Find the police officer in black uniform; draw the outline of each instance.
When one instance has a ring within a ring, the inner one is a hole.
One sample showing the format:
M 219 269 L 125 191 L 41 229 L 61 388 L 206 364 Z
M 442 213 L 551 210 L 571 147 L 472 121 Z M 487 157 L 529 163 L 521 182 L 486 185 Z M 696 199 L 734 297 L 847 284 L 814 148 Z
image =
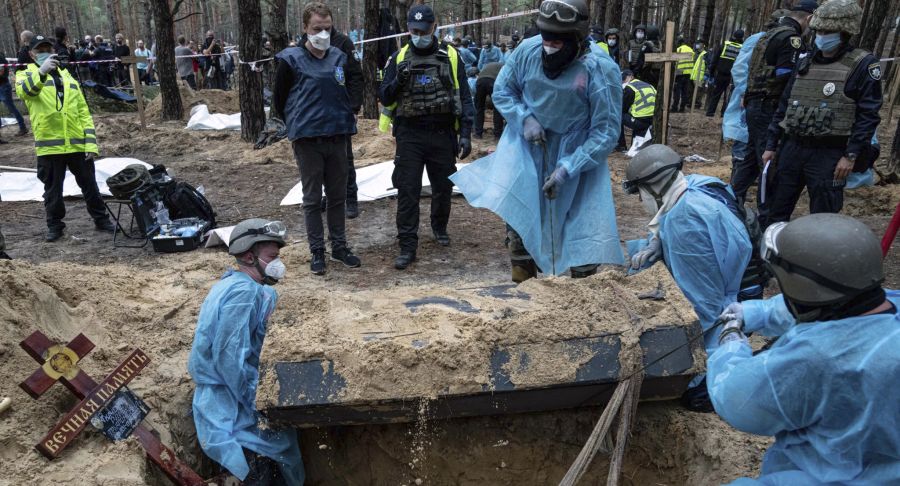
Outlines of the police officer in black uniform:
M 400 253 L 394 262 L 395 269 L 405 269 L 415 260 L 418 242 L 419 202 L 423 170 L 427 170 L 432 189 L 431 214 L 431 227 L 436 241 L 443 246 L 451 244 L 447 229 L 451 207 L 452 182 L 447 178 L 456 172 L 456 157 L 465 158 L 472 152 L 470 138 L 475 110 L 466 77 L 465 66 L 452 46 L 441 43 L 435 35 L 435 15 L 429 5 L 416 5 L 408 11 L 408 26 L 411 36 L 410 41 L 391 57 L 385 69 L 384 78 L 379 90 L 379 98 L 384 107 L 378 127 L 385 132 L 392 121 L 397 144 L 392 181 L 398 192 L 397 223 Z
M 706 116 L 713 117 L 720 100 L 732 82 L 731 69 L 741 49 L 744 37 L 744 31 L 740 29 L 736 29 L 732 34 L 729 41 L 727 41 L 717 50 L 712 52 L 712 59 L 709 65 L 709 72 L 713 78 L 714 85 L 709 97 L 707 105 Z M 728 103 L 728 98 L 726 95 L 722 108 L 723 115 Z
M 765 151 L 769 125 L 775 113 L 782 94 L 801 55 L 808 51 L 802 37 L 808 27 L 812 14 L 818 6 L 816 0 L 801 0 L 758 40 L 751 56 L 748 72 L 748 84 L 743 100 L 746 111 L 750 150 L 755 151 L 755 157 L 746 157 L 746 164 L 736 164 L 732 175 L 731 184 L 738 200 L 744 200 L 748 189 L 759 176 L 761 171 L 756 161 L 760 160 Z M 770 178 L 766 187 L 773 189 L 774 179 Z M 759 205 L 762 212 L 765 205 Z
M 768 218 L 763 221 L 764 225 L 789 220 L 804 186 L 808 188 L 811 213 L 827 212 L 836 213 L 842 209 L 844 184 L 855 164 L 867 165 L 871 140 L 880 121 L 879 112 L 882 105 L 881 68 L 878 58 L 864 50 L 854 48 L 848 41 L 861 30 L 862 10 L 855 0 L 830 0 L 817 9 L 811 19 L 810 28 L 816 30 L 815 51 L 811 58 L 803 59 L 789 81 L 770 126 L 766 150 L 762 157 L 762 163 L 775 162 L 775 150 L 779 149 L 775 174 L 776 184 Z

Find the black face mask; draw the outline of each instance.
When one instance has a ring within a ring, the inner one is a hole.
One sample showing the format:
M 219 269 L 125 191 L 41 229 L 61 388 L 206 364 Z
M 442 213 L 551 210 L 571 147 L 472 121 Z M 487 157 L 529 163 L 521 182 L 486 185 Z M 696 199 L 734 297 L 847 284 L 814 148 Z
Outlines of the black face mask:
M 548 54 L 542 50 L 542 64 L 543 70 L 546 76 L 551 79 L 557 78 L 579 55 L 581 50 L 578 44 L 575 40 L 565 40 L 562 48 L 557 52 L 553 54 Z

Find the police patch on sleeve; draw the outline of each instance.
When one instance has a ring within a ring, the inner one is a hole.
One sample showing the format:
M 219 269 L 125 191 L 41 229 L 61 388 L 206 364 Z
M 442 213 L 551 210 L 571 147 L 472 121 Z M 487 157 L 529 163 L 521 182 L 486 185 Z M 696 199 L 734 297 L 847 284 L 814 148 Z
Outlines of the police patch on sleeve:
M 800 36 L 791 36 L 790 39 L 791 46 L 795 49 L 800 49 L 802 45 L 802 41 Z
M 882 71 L 880 63 L 876 62 L 868 66 L 868 72 L 871 78 L 876 81 L 880 80 L 882 75 Z

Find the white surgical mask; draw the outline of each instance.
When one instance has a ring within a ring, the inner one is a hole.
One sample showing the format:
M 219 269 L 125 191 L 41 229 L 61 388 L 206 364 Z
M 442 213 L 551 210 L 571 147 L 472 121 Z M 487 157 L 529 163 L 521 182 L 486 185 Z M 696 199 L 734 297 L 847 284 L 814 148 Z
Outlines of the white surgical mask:
M 651 216 L 655 216 L 659 211 L 659 206 L 656 201 L 656 200 L 649 192 L 642 188 L 640 188 L 640 197 L 642 205 L 647 214 Z
M 613 38 L 614 39 L 608 39 L 607 42 L 608 46 L 612 47 L 616 46 L 617 42 L 617 40 Z
M 318 50 L 323 51 L 327 50 L 330 46 L 330 31 L 324 30 L 313 36 L 308 36 L 310 42 L 314 48 Z
M 840 32 L 828 34 L 817 34 L 815 39 L 815 43 L 819 50 L 824 51 L 830 51 L 837 47 L 841 41 Z
M 35 60 L 38 66 L 42 65 L 45 60 L 50 57 L 51 53 L 47 52 L 43 52 L 45 53 L 38 53 L 35 59 Z
M 562 49 L 560 48 L 554 47 L 546 45 L 542 45 L 544 50 L 547 55 L 552 55 L 560 51 Z
M 635 38 L 640 41 L 641 40 L 643 40 L 645 35 L 644 32 L 640 31 L 639 31 L 635 34 Z
M 264 272 L 264 276 L 273 279 L 277 281 L 283 278 L 286 272 L 286 267 L 280 258 L 276 258 L 271 261 L 267 263 Z

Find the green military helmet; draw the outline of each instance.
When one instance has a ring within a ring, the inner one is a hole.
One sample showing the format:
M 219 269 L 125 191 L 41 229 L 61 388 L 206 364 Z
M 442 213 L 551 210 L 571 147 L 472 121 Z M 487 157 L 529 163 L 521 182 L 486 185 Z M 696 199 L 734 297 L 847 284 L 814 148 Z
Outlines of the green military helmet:
M 623 189 L 628 194 L 636 194 L 640 186 L 652 186 L 675 175 L 682 167 L 682 157 L 670 147 L 660 144 L 653 144 L 640 150 L 626 167 Z
M 271 221 L 259 218 L 252 218 L 238 223 L 233 229 L 228 244 L 228 253 L 235 256 L 240 255 L 250 250 L 254 244 L 264 242 L 275 242 L 280 248 L 285 246 L 286 227 L 279 221 Z
M 576 33 L 582 38 L 588 37 L 589 29 L 589 7 L 585 0 L 543 0 L 540 5 L 536 25 L 541 31 L 561 34 L 566 33 Z
M 859 34 L 863 14 L 863 10 L 859 5 L 856 0 L 829 0 L 815 10 L 810 23 L 810 28 L 818 31 L 831 32 L 845 32 L 852 35 Z
M 880 241 L 865 224 L 858 220 L 844 215 L 828 213 L 818 213 L 802 217 L 787 223 L 777 223 L 770 226 L 765 233 L 760 255 L 770 266 L 779 282 L 782 291 L 791 306 L 798 304 L 808 307 L 820 307 L 844 303 L 864 293 L 878 288 L 884 279 Z M 795 315 L 800 320 L 811 320 Z

